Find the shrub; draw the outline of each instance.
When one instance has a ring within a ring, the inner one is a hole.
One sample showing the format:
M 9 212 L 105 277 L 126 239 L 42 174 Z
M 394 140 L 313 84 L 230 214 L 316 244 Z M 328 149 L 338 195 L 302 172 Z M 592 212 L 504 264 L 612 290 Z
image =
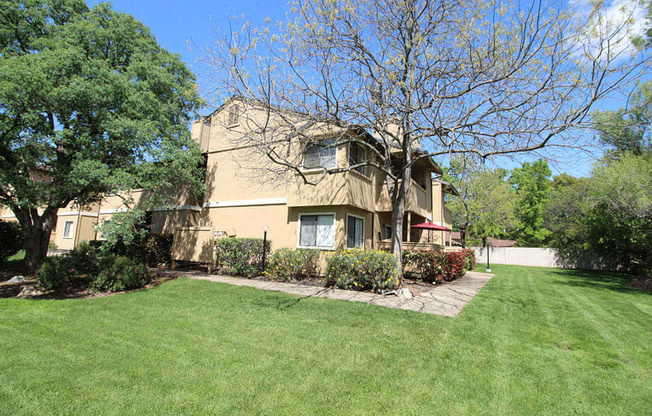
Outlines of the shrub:
M 108 255 L 101 259 L 100 272 L 96 275 L 91 284 L 91 289 L 104 292 L 111 291 L 118 291 L 141 288 L 147 284 L 150 280 L 150 275 L 146 265 L 129 258 L 121 256 Z
M 461 251 L 464 252 L 466 257 L 466 262 L 465 269 L 468 270 L 472 270 L 476 265 L 476 258 L 474 250 L 470 249 L 465 249 Z
M 128 257 L 137 261 L 145 261 L 150 267 L 155 267 L 161 264 L 169 264 L 171 261 L 171 249 L 173 236 L 165 234 L 146 233 L 144 234 L 137 234 L 131 242 L 127 244 L 119 238 L 116 243 L 109 245 L 104 241 L 92 242 L 97 246 L 115 255 Z
M 7 258 L 17 253 L 23 247 L 23 239 L 21 227 L 17 222 L 8 222 L 0 220 L 0 264 L 4 263 Z
M 217 259 L 217 267 L 221 272 L 232 275 L 241 276 L 253 277 L 262 273 L 262 262 L 263 240 L 251 238 L 226 238 L 217 240 L 216 249 Z M 271 242 L 267 241 L 266 253 L 271 248 Z
M 77 249 L 71 251 L 60 257 L 50 257 L 46 259 L 36 275 L 40 284 L 45 290 L 54 289 L 64 289 L 71 286 L 82 284 L 88 284 L 100 270 L 98 252 L 97 250 L 86 243 L 82 243 Z
M 445 253 L 441 252 L 425 251 L 407 251 L 403 253 L 403 260 L 404 274 L 415 277 L 427 283 L 441 283 L 444 279 Z
M 398 274 L 395 266 L 396 258 L 393 254 L 376 250 L 347 250 L 337 252 L 329 257 L 327 263 L 327 280 L 326 284 L 329 286 L 335 286 L 342 289 L 365 290 L 377 290 L 396 288 L 399 282 Z
M 282 248 L 274 251 L 270 257 L 269 265 L 267 273 L 283 280 L 298 280 L 318 274 L 319 266 L 319 250 L 309 249 L 294 249 Z
M 439 283 L 443 281 L 450 281 L 461 277 L 464 273 L 470 261 L 468 253 L 465 251 L 444 253 L 440 252 L 427 251 L 423 252 L 411 251 L 406 251 L 403 256 L 403 264 L 407 274 L 412 274 L 416 277 L 428 283 Z M 473 264 L 475 264 L 475 257 L 473 254 Z
M 466 253 L 461 251 L 459 252 L 453 252 L 445 253 L 444 272 L 444 280 L 451 281 L 458 278 L 463 276 L 465 272 L 465 268 L 467 259 Z

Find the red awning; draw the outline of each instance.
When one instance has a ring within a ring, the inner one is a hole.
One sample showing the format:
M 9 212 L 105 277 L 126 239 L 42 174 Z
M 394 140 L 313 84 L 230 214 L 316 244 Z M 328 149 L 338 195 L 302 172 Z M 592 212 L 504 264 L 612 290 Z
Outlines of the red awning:
M 415 228 L 432 230 L 443 231 L 451 231 L 450 229 L 431 222 L 427 222 L 423 223 L 417 224 L 411 226 L 411 228 Z

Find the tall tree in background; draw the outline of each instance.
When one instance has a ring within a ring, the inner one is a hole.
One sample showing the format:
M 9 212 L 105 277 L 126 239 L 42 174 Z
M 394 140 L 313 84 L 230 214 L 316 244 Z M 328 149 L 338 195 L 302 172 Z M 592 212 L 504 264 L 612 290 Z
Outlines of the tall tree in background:
M 461 234 L 463 247 L 466 247 L 468 239 L 476 244 L 478 240 L 488 237 L 500 237 L 505 236 L 518 225 L 514 215 L 515 203 L 515 196 L 511 186 L 505 181 L 508 173 L 505 169 L 488 169 L 482 165 L 475 159 L 458 156 L 451 159 L 450 166 L 445 169 L 444 179 L 454 184 L 461 195 L 448 197 L 447 206 L 451 211 L 454 228 L 459 229 Z
M 532 163 L 526 162 L 519 168 L 514 168 L 508 182 L 513 186 L 516 194 L 515 215 L 519 223 L 518 228 L 513 231 L 513 236 L 524 246 L 543 246 L 552 233 L 546 226 L 543 215 L 544 206 L 550 198 L 551 184 L 550 178 L 551 174 L 547 161 L 540 159 Z
M 59 209 L 73 202 L 81 207 L 101 199 L 102 194 L 112 190 L 140 188 L 148 189 L 176 185 L 201 186 L 200 153 L 189 137 L 188 118 L 199 104 L 193 75 L 177 56 L 160 47 L 148 28 L 129 15 L 115 12 L 105 3 L 90 8 L 81 0 L 4 0 L 0 9 L 0 204 L 8 206 L 20 221 L 25 237 L 27 271 L 35 271 L 46 254 L 50 235 Z
M 288 138 L 295 138 L 304 145 L 314 139 L 304 133 L 304 127 L 321 123 L 373 132 L 382 147 L 363 141 L 358 142 L 370 155 L 366 163 L 386 174 L 386 184 L 392 203 L 392 248 L 400 271 L 402 254 L 401 237 L 406 202 L 413 165 L 424 158 L 459 153 L 473 154 L 479 158 L 538 150 L 548 145 L 575 146 L 582 137 L 571 130 L 585 125 L 594 103 L 640 76 L 649 62 L 643 55 L 633 56 L 619 45 L 630 42 L 629 20 L 605 23 L 600 3 L 589 14 L 578 17 L 560 7 L 549 7 L 543 0 L 526 3 L 517 1 L 349 0 L 299 0 L 292 3 L 287 22 L 259 30 L 244 22 L 241 31 L 232 31 L 218 41 L 205 57 L 218 79 L 216 102 L 232 96 L 244 97 L 269 114 L 269 119 L 250 119 L 243 122 L 250 128 L 238 141 L 268 156 L 273 164 L 295 172 L 308 183 L 316 183 L 301 173 L 301 158 L 286 151 Z M 280 108 L 303 117 L 300 124 L 291 116 L 283 126 L 270 122 Z M 346 168 L 323 168 L 324 174 L 340 172 Z M 354 140 L 343 135 L 339 142 Z

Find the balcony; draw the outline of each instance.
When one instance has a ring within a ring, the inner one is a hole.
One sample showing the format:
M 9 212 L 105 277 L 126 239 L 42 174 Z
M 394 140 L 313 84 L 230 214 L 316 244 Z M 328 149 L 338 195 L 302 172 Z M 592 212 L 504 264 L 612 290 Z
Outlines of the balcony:
M 411 184 L 406 203 L 406 211 L 411 211 L 416 213 L 425 218 L 431 218 L 431 206 L 428 195 L 426 190 L 420 186 L 417 182 L 411 179 Z M 379 211 L 391 212 L 392 210 L 390 197 L 386 186 L 382 186 L 377 202 L 377 206 Z

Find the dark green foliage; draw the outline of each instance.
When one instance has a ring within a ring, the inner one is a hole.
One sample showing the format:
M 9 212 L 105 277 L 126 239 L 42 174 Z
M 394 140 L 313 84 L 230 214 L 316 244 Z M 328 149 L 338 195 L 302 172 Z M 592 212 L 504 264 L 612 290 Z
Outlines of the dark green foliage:
M 466 270 L 469 270 L 470 265 L 475 265 L 475 256 L 473 250 L 463 250 L 465 251 L 443 253 L 445 252 L 421 251 L 407 251 L 403 258 L 404 266 L 407 274 L 425 282 L 432 283 L 440 283 L 443 281 L 451 281 L 463 276 Z
M 128 14 L 115 12 L 107 2 L 88 7 L 82 0 L 46 0 L 40 1 L 4 0 L 0 9 L 0 202 L 11 208 L 25 229 L 25 235 L 33 245 L 26 245 L 26 267 L 36 269 L 47 252 L 47 243 L 58 209 L 74 201 L 81 206 L 98 201 L 106 192 L 116 189 L 160 189 L 199 190 L 203 185 L 202 159 L 198 147 L 190 138 L 187 124 L 200 104 L 194 76 L 177 55 L 171 53 L 160 46 L 148 28 Z M 163 204 L 167 194 L 163 192 L 150 192 L 151 204 Z M 39 215 L 29 210 L 36 205 L 42 209 Z M 52 179 L 44 182 L 43 171 Z
M 43 263 L 37 275 L 40 284 L 44 289 L 64 290 L 73 287 L 89 287 L 96 291 L 118 291 L 139 288 L 148 283 L 150 278 L 146 265 L 136 260 L 103 252 L 97 248 L 83 242 L 78 248 L 60 257 L 50 257 Z
M 263 272 L 262 266 L 263 244 L 263 239 L 247 238 L 226 238 L 217 240 L 216 247 L 216 261 L 218 269 L 222 272 L 227 274 L 239 276 L 253 277 L 259 275 Z M 267 244 L 265 249 L 266 253 L 270 253 L 271 243 L 268 239 Z
M 99 253 L 97 249 L 87 244 L 83 243 L 77 249 L 59 257 L 50 257 L 46 259 L 37 273 L 37 277 L 41 286 L 45 289 L 65 289 L 72 286 L 77 286 L 87 284 L 94 279 L 100 270 L 100 262 Z
M 282 248 L 274 251 L 270 257 L 267 273 L 278 279 L 287 281 L 294 280 L 300 280 L 304 278 L 318 275 L 319 271 L 319 250 L 309 249 L 294 249 Z
M 113 292 L 140 288 L 146 285 L 150 280 L 150 275 L 146 265 L 137 262 L 129 258 L 120 256 L 108 255 L 101 260 L 101 270 L 95 277 L 90 286 L 91 290 L 103 292 Z
M 0 264 L 4 263 L 7 258 L 17 253 L 22 248 L 23 244 L 22 232 L 19 224 L 15 222 L 8 222 L 0 220 Z
M 155 267 L 164 264 L 170 264 L 171 260 L 172 235 L 149 233 L 148 232 L 141 234 L 137 234 L 129 244 L 120 239 L 114 244 L 110 246 L 100 243 L 100 245 L 111 253 L 116 255 L 128 257 L 138 261 L 144 262 L 151 267 Z
M 328 257 L 327 264 L 327 286 L 335 286 L 341 289 L 358 290 L 357 291 L 391 289 L 398 287 L 399 280 L 396 268 L 396 256 L 387 252 L 376 250 L 346 250 L 337 252 Z

